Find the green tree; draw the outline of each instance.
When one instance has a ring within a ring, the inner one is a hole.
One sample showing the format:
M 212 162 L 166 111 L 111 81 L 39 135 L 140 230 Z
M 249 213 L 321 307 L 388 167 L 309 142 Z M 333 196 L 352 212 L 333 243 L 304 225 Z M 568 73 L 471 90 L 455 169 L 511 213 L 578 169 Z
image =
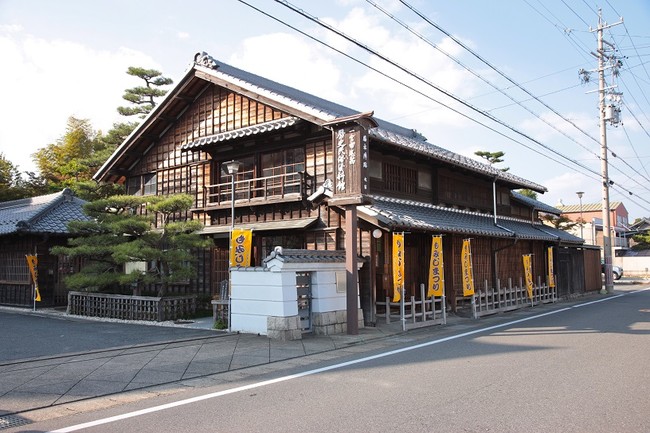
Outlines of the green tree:
M 476 151 L 474 154 L 485 159 L 492 165 L 494 165 L 504 161 L 502 158 L 505 154 L 504 152 L 500 151 L 495 152 L 481 151 Z M 509 169 L 509 167 L 499 169 L 506 173 Z
M 68 246 L 52 248 L 52 252 L 82 259 L 85 264 L 79 273 L 66 277 L 66 285 L 72 289 L 123 293 L 130 288 L 134 294 L 140 294 L 143 286 L 155 286 L 160 297 L 165 294 L 170 283 L 183 282 L 194 277 L 195 267 L 191 265 L 195 260 L 194 249 L 207 246 L 209 241 L 204 240 L 197 232 L 203 224 L 194 220 L 173 221 L 174 216 L 187 212 L 193 204 L 193 198 L 188 195 L 158 196 L 130 196 L 120 195 L 89 202 L 84 209 L 90 220 L 70 222 L 69 228 L 74 237 L 68 240 Z M 127 263 L 147 263 L 146 271 L 134 270 L 128 274 L 123 271 Z M 141 209 L 146 209 L 147 215 L 140 215 Z
M 567 215 L 562 215 L 558 216 L 551 214 L 544 214 L 541 219 L 546 222 L 550 225 L 556 228 L 564 231 L 568 231 L 580 224 L 580 221 L 573 221 L 566 216 Z
M 128 107 L 118 107 L 118 112 L 125 116 L 132 116 L 136 115 L 143 118 L 156 106 L 156 98 L 163 97 L 168 91 L 159 88 L 162 86 L 169 85 L 173 83 L 171 79 L 163 76 L 162 73 L 154 69 L 147 69 L 139 67 L 128 67 L 127 74 L 140 78 L 145 81 L 145 86 L 139 86 L 127 89 L 122 97 L 136 106 Z
M 40 177 L 50 191 L 57 191 L 67 187 L 73 190 L 77 196 L 85 200 L 94 200 L 101 197 L 106 197 L 121 192 L 121 187 L 114 185 L 104 185 L 93 181 L 92 176 L 114 151 L 115 145 L 101 138 L 101 134 L 95 131 L 88 120 L 69 117 L 65 134 L 54 143 L 49 144 L 32 155 L 40 173 Z
M 536 192 L 529 189 L 520 189 L 518 192 L 522 195 L 526 197 L 530 198 L 534 200 L 537 200 L 538 196 Z
M 138 124 L 138 122 L 117 122 L 119 123 L 114 123 L 112 128 L 105 134 L 99 137 L 100 141 L 104 144 L 105 148 L 112 153 L 130 134 L 135 128 Z M 108 154 L 106 158 L 107 160 L 110 154 Z
M 650 249 L 650 232 L 646 232 L 644 233 L 639 233 L 632 236 L 633 241 L 634 239 L 634 244 L 632 247 L 633 250 L 645 250 Z
M 15 165 L 5 157 L 4 153 L 0 153 L 0 202 L 14 200 L 26 197 L 26 191 L 22 186 L 22 179 L 17 166 Z
M 95 152 L 95 143 L 97 135 L 87 119 L 79 119 L 69 116 L 65 134 L 54 143 L 49 144 L 32 155 L 42 177 L 55 189 L 70 185 L 71 181 L 90 178 L 92 174 L 84 162 L 93 156 Z

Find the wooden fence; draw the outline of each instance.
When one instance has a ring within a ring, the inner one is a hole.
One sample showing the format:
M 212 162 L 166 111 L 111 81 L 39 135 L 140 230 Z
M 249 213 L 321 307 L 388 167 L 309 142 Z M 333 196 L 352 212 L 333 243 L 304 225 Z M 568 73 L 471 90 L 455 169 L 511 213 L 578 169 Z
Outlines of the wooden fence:
M 420 300 L 416 300 L 415 296 L 411 296 L 410 300 L 402 299 L 399 303 L 391 302 L 391 297 L 386 297 L 385 302 L 377 301 L 377 306 L 385 306 L 384 314 L 377 312 L 377 317 L 384 317 L 386 325 L 396 321 L 402 321 L 402 329 L 404 330 L 433 325 L 446 324 L 446 303 L 445 296 L 439 297 L 425 297 L 425 291 L 424 284 L 420 284 Z
M 190 317 L 196 312 L 197 302 L 196 296 L 162 297 L 152 297 L 80 292 L 70 291 L 68 297 L 67 314 L 128 320 L 159 321 L 177 320 Z
M 546 284 L 542 284 L 541 279 L 538 279 L 537 284 L 533 288 L 533 297 L 529 298 L 527 290 L 521 279 L 518 285 L 514 286 L 509 278 L 507 287 L 502 287 L 498 279 L 496 288 L 491 288 L 486 280 L 484 289 L 476 291 L 473 297 L 467 297 L 472 303 L 472 316 L 476 318 L 486 315 L 509 311 L 519 309 L 524 307 L 555 302 L 557 301 L 557 293 L 555 287 L 550 287 Z

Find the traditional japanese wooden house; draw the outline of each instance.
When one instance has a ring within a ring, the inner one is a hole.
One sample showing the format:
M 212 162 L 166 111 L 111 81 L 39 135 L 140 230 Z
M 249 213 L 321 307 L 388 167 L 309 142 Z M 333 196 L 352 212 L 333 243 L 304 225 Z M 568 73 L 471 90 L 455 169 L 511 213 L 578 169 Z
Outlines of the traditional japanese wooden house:
M 70 235 L 67 226 L 70 221 L 88 219 L 83 210 L 84 201 L 74 196 L 71 190 L 65 189 L 58 193 L 0 203 L 0 304 L 23 306 L 32 306 L 34 298 L 33 289 L 33 281 L 26 258 L 27 255 L 36 256 L 37 262 L 36 271 L 39 290 L 41 297 L 40 306 L 65 305 L 67 301 L 67 292 L 63 284 L 63 276 L 77 270 L 79 265 L 65 257 L 50 254 L 50 248 L 57 245 L 64 245 Z
M 445 258 L 445 292 L 452 308 L 462 296 L 460 276 L 460 249 L 463 238 L 471 238 L 476 285 L 523 276 L 521 255 L 532 253 L 534 274 L 545 279 L 547 246 L 566 247 L 582 258 L 582 239 L 540 224 L 538 212 L 560 212 L 512 191 L 523 187 L 543 194 L 544 186 L 433 145 L 418 132 L 388 122 L 236 68 L 201 53 L 177 84 L 96 173 L 96 181 L 124 183 L 129 194 L 154 194 L 191 193 L 196 198 L 193 212 L 178 217 L 199 219 L 205 226 L 202 233 L 214 240 L 213 248 L 199 252 L 198 279 L 175 290 L 210 295 L 218 293 L 223 281 L 228 279 L 228 238 L 231 227 L 254 229 L 253 260 L 256 266 L 277 246 L 317 250 L 344 250 L 346 208 L 355 207 L 358 255 L 366 261 L 358 275 L 365 320 L 372 322 L 375 302 L 392 292 L 390 233 L 406 231 L 406 293 L 417 294 L 419 284 L 426 281 L 432 234 L 442 234 Z M 242 164 L 233 179 L 224 169 L 224 163 L 235 160 Z

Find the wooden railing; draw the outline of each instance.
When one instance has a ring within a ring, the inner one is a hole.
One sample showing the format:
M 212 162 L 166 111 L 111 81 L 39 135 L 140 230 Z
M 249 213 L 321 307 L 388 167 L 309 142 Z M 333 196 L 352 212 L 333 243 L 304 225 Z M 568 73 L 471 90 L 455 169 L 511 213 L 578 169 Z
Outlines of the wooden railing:
M 486 280 L 483 289 L 476 290 L 473 296 L 456 297 L 456 304 L 457 311 L 461 309 L 470 309 L 472 317 L 476 318 L 487 315 L 510 311 L 542 304 L 557 302 L 558 298 L 556 288 L 542 282 L 539 276 L 537 284 L 533 286 L 532 299 L 528 296 L 527 289 L 521 277 L 518 285 L 513 285 L 512 279 L 508 279 L 507 286 L 503 287 L 498 279 L 496 288 L 490 287 Z
M 235 202 L 242 202 L 263 201 L 271 199 L 282 199 L 291 198 L 302 199 L 307 193 L 306 173 L 301 171 L 257 178 L 235 181 L 234 186 L 234 196 Z M 230 204 L 232 200 L 232 182 L 209 185 L 204 186 L 204 203 L 206 207 Z
M 383 313 L 378 311 L 376 315 L 384 318 L 386 324 L 397 321 L 402 321 L 402 330 L 412 329 L 420 327 L 442 324 L 446 324 L 447 319 L 446 310 L 446 301 L 445 296 L 439 297 L 425 297 L 425 285 L 420 283 L 420 296 L 418 300 L 414 295 L 407 299 L 402 298 L 399 302 L 392 302 L 390 297 L 385 297 L 385 302 L 377 301 L 376 304 L 379 308 L 384 307 Z
M 68 297 L 67 314 L 128 320 L 160 321 L 175 320 L 191 317 L 196 311 L 196 296 L 164 297 L 151 297 L 82 292 L 76 292 L 70 291 Z

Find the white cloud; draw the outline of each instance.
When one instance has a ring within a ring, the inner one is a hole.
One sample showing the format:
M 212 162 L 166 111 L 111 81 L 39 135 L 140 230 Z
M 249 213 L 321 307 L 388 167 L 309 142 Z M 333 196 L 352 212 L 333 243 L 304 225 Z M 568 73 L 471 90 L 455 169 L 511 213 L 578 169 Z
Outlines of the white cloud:
M 0 47 L 6 67 L 0 68 L 0 90 L 4 103 L 0 105 L 0 117 L 3 121 L 0 127 L 0 151 L 22 171 L 35 171 L 30 155 L 50 143 L 54 142 L 64 134 L 68 117 L 73 116 L 90 120 L 94 128 L 106 131 L 117 121 L 125 120 L 116 111 L 117 106 L 127 103 L 121 97 L 125 89 L 139 84 L 138 79 L 125 73 L 129 66 L 158 67 L 151 58 L 139 52 L 126 48 L 120 48 L 115 51 L 94 50 L 81 44 L 63 40 L 46 40 L 23 33 L 19 27 L 13 26 L 8 30 L 5 25 L 0 31 Z
M 332 101 L 342 101 L 345 97 L 339 90 L 340 70 L 316 45 L 306 42 L 303 37 L 282 33 L 274 33 L 245 39 L 242 43 L 242 48 L 227 61 L 232 65 L 270 79 L 316 95 Z
M 577 204 L 579 200 L 576 192 L 581 191 L 585 192 L 582 198 L 582 203 L 595 203 L 599 202 L 600 198 L 599 194 L 600 190 L 592 187 L 597 182 L 577 172 L 565 172 L 544 181 L 542 182 L 548 189 L 547 193 L 539 197 L 539 200 L 551 205 L 555 206 L 561 201 L 566 205 Z
M 187 32 L 182 31 L 178 31 L 177 33 L 177 37 L 182 40 L 185 40 L 190 38 L 190 34 Z

